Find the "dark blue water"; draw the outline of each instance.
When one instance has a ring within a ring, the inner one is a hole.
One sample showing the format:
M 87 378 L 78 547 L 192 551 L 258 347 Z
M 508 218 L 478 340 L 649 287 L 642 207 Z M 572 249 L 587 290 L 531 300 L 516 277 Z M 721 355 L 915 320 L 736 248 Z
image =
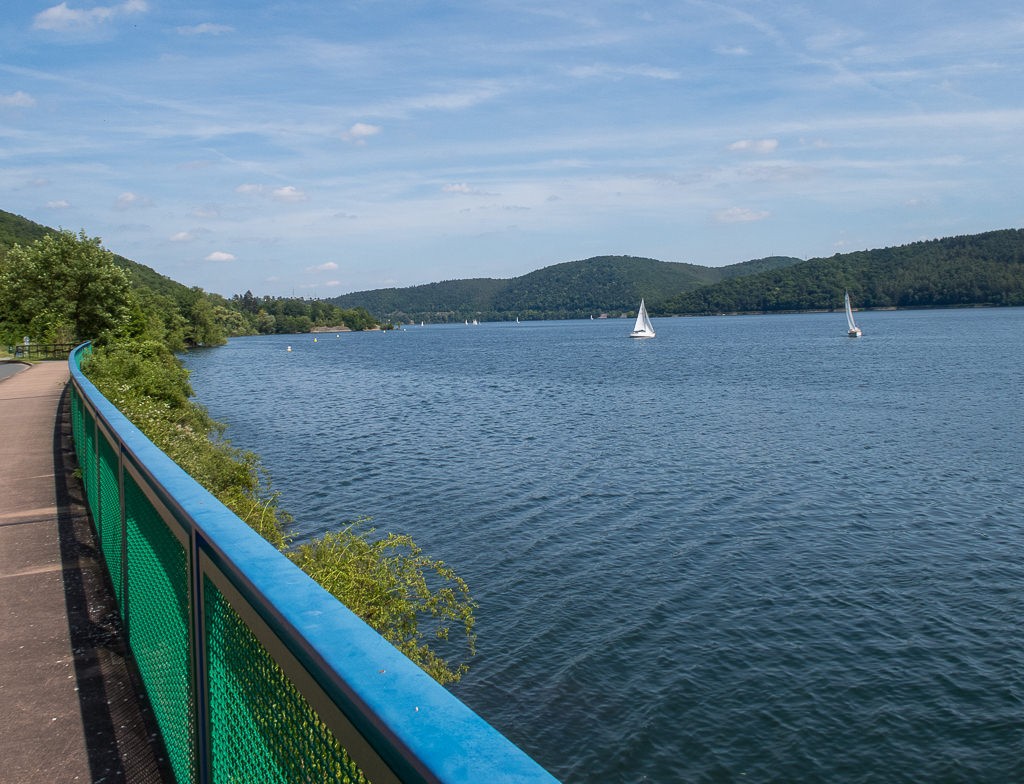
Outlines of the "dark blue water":
M 479 604 L 479 655 L 455 693 L 565 782 L 1010 782 L 1024 779 L 1024 309 L 862 313 L 863 339 L 846 338 L 843 314 L 655 320 L 656 340 L 630 341 L 625 320 L 411 327 L 401 332 L 247 338 L 186 357 L 196 392 L 237 445 L 259 451 L 300 530 L 312 535 L 368 514 L 379 529 L 407 533 L 467 579 Z

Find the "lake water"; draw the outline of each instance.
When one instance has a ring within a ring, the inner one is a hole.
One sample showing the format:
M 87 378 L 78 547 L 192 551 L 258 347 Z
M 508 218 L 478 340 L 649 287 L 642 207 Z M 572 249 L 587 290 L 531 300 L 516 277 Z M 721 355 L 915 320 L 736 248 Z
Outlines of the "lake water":
M 848 339 L 842 313 L 654 320 L 655 340 L 629 340 L 627 320 L 410 327 L 394 333 L 253 337 L 186 356 L 197 398 L 225 423 L 233 443 L 260 453 L 300 531 L 311 536 L 367 514 L 379 530 L 409 533 L 429 555 L 444 560 L 469 582 L 478 606 L 479 653 L 456 694 L 564 782 L 1024 782 L 1024 308 L 861 313 L 864 338 Z

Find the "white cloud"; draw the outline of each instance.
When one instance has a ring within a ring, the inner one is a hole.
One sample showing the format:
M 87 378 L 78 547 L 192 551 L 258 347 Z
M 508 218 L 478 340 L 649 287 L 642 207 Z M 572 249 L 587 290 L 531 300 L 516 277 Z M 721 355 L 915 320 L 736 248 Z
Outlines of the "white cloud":
M 58 32 L 73 32 L 95 27 L 108 22 L 119 16 L 145 12 L 149 9 L 145 0 L 126 0 L 118 5 L 106 6 L 97 6 L 87 10 L 69 8 L 66 1 L 40 12 L 34 17 L 33 28 Z
M 211 23 L 203 23 L 193 26 L 181 26 L 177 28 L 177 32 L 182 35 L 220 35 L 226 33 L 234 32 L 234 28 L 230 26 L 226 25 Z
M 662 80 L 676 80 L 682 77 L 678 71 L 659 67 L 646 65 L 628 66 L 592 65 L 575 67 L 569 70 L 570 75 L 577 78 L 610 77 L 614 79 L 620 79 L 627 76 L 637 76 Z
M 29 108 L 36 105 L 36 100 L 30 95 L 20 90 L 8 95 L 0 95 L 0 107 L 6 107 Z
M 480 196 L 496 196 L 500 194 L 481 190 L 466 183 L 461 183 L 452 183 L 442 186 L 442 192 L 447 193 Z
M 279 201 L 288 202 L 298 202 L 307 200 L 307 197 L 304 193 L 293 186 L 283 186 L 272 191 L 272 196 Z
M 442 191 L 446 193 L 452 193 L 471 194 L 478 192 L 466 183 L 454 183 L 443 186 Z
M 176 233 L 169 238 L 171 242 L 188 242 L 194 239 L 194 236 L 190 233 L 186 231 L 182 231 Z
M 71 206 L 70 202 L 66 200 L 55 200 L 53 201 L 49 201 L 46 203 L 46 207 L 52 209 L 66 209 Z
M 328 262 L 318 265 L 305 268 L 307 272 L 313 272 L 332 271 L 338 269 L 338 264 L 333 262 Z
M 294 186 L 283 186 L 269 191 L 269 195 L 278 201 L 287 202 L 298 202 L 307 200 L 308 198 L 306 194 Z M 250 195 L 264 195 L 268 194 L 268 187 L 261 184 L 251 183 L 246 183 L 240 185 L 235 188 L 235 193 Z
M 729 223 L 752 222 L 762 220 L 769 216 L 771 212 L 760 210 L 752 210 L 747 208 L 733 207 L 716 212 L 715 217 L 716 222 L 723 223 Z
M 236 256 L 230 253 L 221 251 L 217 251 L 208 255 L 205 259 L 206 261 L 219 262 L 228 262 L 236 260 Z
M 115 207 L 120 210 L 124 210 L 136 207 L 145 207 L 151 204 L 150 200 L 135 193 L 131 192 L 124 192 L 117 197 Z
M 748 140 L 735 141 L 727 147 L 731 151 L 747 151 L 761 153 L 769 153 L 775 151 L 778 147 L 779 143 L 777 139 Z
M 749 50 L 742 46 L 717 46 L 714 50 L 717 54 L 729 56 L 746 56 L 750 54 Z
M 348 131 L 342 135 L 342 139 L 361 145 L 365 143 L 366 139 L 379 133 L 381 130 L 380 126 L 359 122 L 351 126 Z

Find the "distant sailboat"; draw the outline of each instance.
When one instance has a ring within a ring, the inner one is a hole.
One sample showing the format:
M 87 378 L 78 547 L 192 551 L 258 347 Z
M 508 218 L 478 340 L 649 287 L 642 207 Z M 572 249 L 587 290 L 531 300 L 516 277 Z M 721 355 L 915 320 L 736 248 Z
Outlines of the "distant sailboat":
M 844 292 L 844 302 L 848 328 L 848 337 L 858 337 L 862 336 L 862 331 L 860 327 L 856 325 L 853 315 L 849 296 L 848 292 Z
M 644 301 L 642 298 L 634 328 L 628 337 L 635 338 L 653 338 L 656 334 L 647 313 Z

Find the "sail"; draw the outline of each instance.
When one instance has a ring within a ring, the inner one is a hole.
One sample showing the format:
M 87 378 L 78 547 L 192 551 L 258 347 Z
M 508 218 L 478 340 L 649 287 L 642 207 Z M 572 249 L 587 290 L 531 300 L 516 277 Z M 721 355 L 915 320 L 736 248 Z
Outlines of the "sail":
M 860 337 L 862 334 L 862 330 L 855 323 L 853 315 L 849 296 L 848 292 L 844 292 L 844 302 L 848 328 L 848 335 L 851 337 Z
M 642 298 L 634 328 L 630 335 L 632 337 L 655 337 L 655 332 L 648 316 L 644 301 Z

